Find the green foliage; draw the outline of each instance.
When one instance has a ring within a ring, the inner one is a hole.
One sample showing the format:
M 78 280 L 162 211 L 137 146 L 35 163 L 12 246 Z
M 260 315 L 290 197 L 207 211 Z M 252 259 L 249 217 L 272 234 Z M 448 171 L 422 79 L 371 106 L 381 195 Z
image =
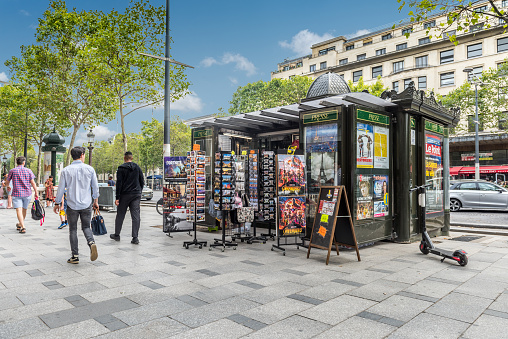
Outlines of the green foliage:
M 378 76 L 376 82 L 372 84 L 368 84 L 368 85 L 364 83 L 363 77 L 360 77 L 357 83 L 353 83 L 350 79 L 348 83 L 349 88 L 350 86 L 351 92 L 361 92 L 365 90 L 366 90 L 371 94 L 378 97 L 386 90 L 390 89 L 386 87 L 385 88 L 380 76 Z
M 504 28 L 508 28 L 508 13 L 501 6 L 501 2 L 487 1 L 490 8 L 486 11 L 481 11 L 477 10 L 479 4 L 486 5 L 485 1 L 444 0 L 411 0 L 407 1 L 401 0 L 396 0 L 400 4 L 399 12 L 406 8 L 411 9 L 408 13 L 411 23 L 423 23 L 429 20 L 433 16 L 441 13 L 445 15 L 445 21 L 440 23 L 435 27 L 426 29 L 426 34 L 430 37 L 435 36 L 442 37 L 443 33 L 451 29 L 456 31 L 456 34 L 448 35 L 450 41 L 457 44 L 457 34 L 466 33 L 471 31 L 471 26 L 483 23 L 483 29 L 487 29 L 498 24 L 499 20 L 504 20 Z
M 484 129 L 497 128 L 499 121 L 506 118 L 506 113 L 508 110 L 508 63 L 503 63 L 496 69 L 492 68 L 483 72 L 479 79 L 483 83 L 478 85 L 478 109 L 480 124 L 483 124 Z M 475 85 L 468 82 L 466 82 L 443 97 L 438 95 L 438 99 L 442 100 L 443 105 L 447 107 L 459 107 L 461 111 L 461 120 L 466 122 L 468 116 L 475 114 Z M 467 125 L 460 125 L 456 127 L 456 132 L 467 131 Z
M 230 102 L 231 105 L 228 111 L 230 115 L 251 112 L 264 109 L 296 103 L 306 96 L 308 89 L 314 80 L 308 77 L 295 76 L 290 79 L 274 79 L 268 82 L 265 82 L 261 80 L 238 88 Z
M 106 14 L 100 13 L 94 34 L 89 36 L 87 40 L 88 52 L 96 56 L 98 61 L 104 66 L 102 76 L 106 78 L 114 94 L 121 121 L 122 135 L 124 152 L 127 150 L 127 141 L 124 122 L 126 116 L 142 108 L 162 102 L 164 95 L 164 65 L 159 60 L 139 55 L 138 51 L 158 56 L 164 56 L 165 44 L 164 36 L 165 32 L 165 6 L 154 7 L 146 0 L 133 0 L 123 13 L 114 10 Z M 184 72 L 184 66 L 170 64 L 170 78 L 171 100 L 175 101 L 185 96 L 188 92 L 189 83 Z

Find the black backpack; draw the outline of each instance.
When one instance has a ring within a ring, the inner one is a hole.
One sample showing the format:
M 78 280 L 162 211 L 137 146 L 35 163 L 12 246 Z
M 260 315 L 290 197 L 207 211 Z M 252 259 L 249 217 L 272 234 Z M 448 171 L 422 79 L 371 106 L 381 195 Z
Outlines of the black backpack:
M 41 226 L 42 226 L 45 216 L 45 211 L 43 206 L 38 199 L 35 199 L 32 205 L 31 212 L 31 216 L 33 220 L 41 220 Z

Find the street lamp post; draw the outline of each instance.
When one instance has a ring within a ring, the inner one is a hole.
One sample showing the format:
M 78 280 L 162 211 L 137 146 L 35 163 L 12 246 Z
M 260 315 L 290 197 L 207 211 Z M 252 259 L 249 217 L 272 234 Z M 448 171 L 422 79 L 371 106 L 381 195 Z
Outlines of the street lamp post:
M 480 174 L 479 151 L 479 128 L 478 105 L 478 84 L 483 84 L 481 80 L 473 72 L 473 68 L 466 68 L 462 70 L 468 74 L 468 81 L 472 82 L 473 78 L 476 78 L 474 82 L 475 90 L 475 121 L 474 119 L 475 127 L 475 179 L 478 180 L 480 179 Z
M 89 146 L 88 145 L 89 155 L 89 164 L 91 167 L 92 163 L 92 151 L 94 147 L 93 146 L 95 135 L 92 131 L 92 129 L 91 128 L 89 132 L 87 135 Z
M 3 167 L 3 173 L 6 173 L 7 171 L 7 160 L 8 160 L 6 156 L 5 157 L 5 153 L 2 159 Z

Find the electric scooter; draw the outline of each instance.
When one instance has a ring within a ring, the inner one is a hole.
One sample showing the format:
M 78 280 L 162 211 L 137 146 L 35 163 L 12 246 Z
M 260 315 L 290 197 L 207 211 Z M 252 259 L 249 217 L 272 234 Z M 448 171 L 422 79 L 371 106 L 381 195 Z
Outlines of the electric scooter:
M 426 194 L 426 187 L 431 186 L 431 184 L 426 185 L 418 186 L 411 189 L 410 188 L 410 192 L 419 191 L 418 198 L 418 203 L 420 207 L 420 217 L 422 225 L 422 240 L 419 247 L 421 252 L 426 255 L 430 253 L 437 255 L 442 257 L 441 262 L 442 262 L 446 259 L 450 259 L 455 261 L 461 266 L 467 266 L 468 260 L 467 253 L 463 250 L 448 251 L 446 250 L 436 248 L 430 238 L 427 232 L 426 225 L 426 208 L 425 204 Z

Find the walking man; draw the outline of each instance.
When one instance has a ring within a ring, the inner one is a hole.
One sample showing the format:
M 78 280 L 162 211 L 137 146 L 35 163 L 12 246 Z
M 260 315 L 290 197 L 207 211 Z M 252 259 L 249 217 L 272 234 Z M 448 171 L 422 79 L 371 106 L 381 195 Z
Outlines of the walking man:
M 70 152 L 73 162 L 62 170 L 60 177 L 54 210 L 55 214 L 59 214 L 61 203 L 65 192 L 67 203 L 67 218 L 69 229 L 69 234 L 72 256 L 67 262 L 74 264 L 79 264 L 79 257 L 77 231 L 78 217 L 81 221 L 81 227 L 90 250 L 90 257 L 91 261 L 95 261 L 98 256 L 97 249 L 91 228 L 92 207 L 98 210 L 98 198 L 99 196 L 98 183 L 95 171 L 91 166 L 84 164 L 85 156 L 85 147 L 78 146 L 73 148 Z
M 120 234 L 127 209 L 129 206 L 132 222 L 132 239 L 131 243 L 135 244 L 139 244 L 138 235 L 140 224 L 140 203 L 142 191 L 144 184 L 144 177 L 141 169 L 137 164 L 133 162 L 133 154 L 129 151 L 124 154 L 124 164 L 120 165 L 117 171 L 116 194 L 116 199 L 115 203 L 118 207 L 115 223 L 115 234 L 111 234 L 109 238 L 119 241 L 120 239 Z
M 109 176 L 108 185 L 109 186 L 115 186 L 115 181 L 113 180 L 113 176 Z
M 36 183 L 34 182 L 35 177 L 32 171 L 25 167 L 26 158 L 21 156 L 16 158 L 17 167 L 9 171 L 9 173 L 5 185 L 10 192 L 10 182 L 13 181 L 12 198 L 12 204 L 16 211 L 18 222 L 16 226 L 19 233 L 26 233 L 26 230 L 24 221 L 26 217 L 28 207 L 30 203 L 33 187 L 35 199 L 38 199 L 38 195 Z

